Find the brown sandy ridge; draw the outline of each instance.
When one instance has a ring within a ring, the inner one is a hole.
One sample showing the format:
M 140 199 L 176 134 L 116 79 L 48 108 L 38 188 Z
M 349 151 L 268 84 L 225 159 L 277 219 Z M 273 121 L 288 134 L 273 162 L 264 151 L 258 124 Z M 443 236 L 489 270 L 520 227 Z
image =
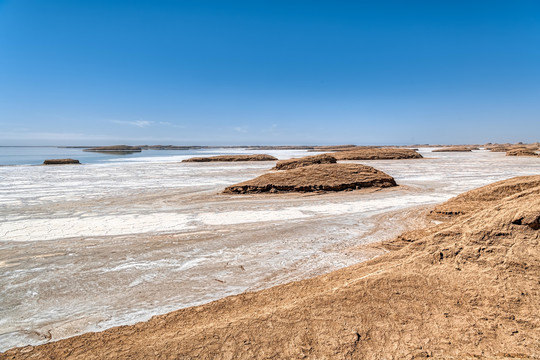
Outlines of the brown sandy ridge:
M 223 155 L 207 157 L 195 157 L 184 160 L 181 162 L 228 162 L 249 161 L 274 161 L 279 160 L 271 155 L 261 154 L 255 154 L 253 155 Z
M 540 355 L 540 189 L 540 176 L 513 179 L 488 186 L 463 195 L 460 201 L 452 200 L 459 214 L 444 223 L 415 232 L 415 236 L 404 235 L 382 245 L 395 250 L 373 260 L 311 279 L 274 287 L 266 290 L 233 296 L 204 305 L 180 310 L 131 326 L 116 327 L 100 333 L 91 333 L 39 346 L 14 349 L 0 355 L 2 359 L 266 359 L 298 358 L 321 359 L 417 359 L 431 357 L 442 359 L 538 359 Z M 459 212 L 460 203 L 467 208 Z
M 518 149 L 513 149 L 509 150 L 506 152 L 506 156 L 529 156 L 536 157 L 540 156 L 536 151 L 532 149 L 522 148 L 516 148 Z

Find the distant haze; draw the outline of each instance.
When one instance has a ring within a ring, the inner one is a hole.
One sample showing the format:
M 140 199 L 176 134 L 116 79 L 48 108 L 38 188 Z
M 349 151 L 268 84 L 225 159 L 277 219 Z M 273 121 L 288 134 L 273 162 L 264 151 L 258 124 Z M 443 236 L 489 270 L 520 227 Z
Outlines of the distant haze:
M 94 145 L 117 144 L 235 145 L 276 144 L 376 144 L 522 142 L 540 142 L 540 1 L 245 1 L 5 0 L 0 2 L 0 145 Z

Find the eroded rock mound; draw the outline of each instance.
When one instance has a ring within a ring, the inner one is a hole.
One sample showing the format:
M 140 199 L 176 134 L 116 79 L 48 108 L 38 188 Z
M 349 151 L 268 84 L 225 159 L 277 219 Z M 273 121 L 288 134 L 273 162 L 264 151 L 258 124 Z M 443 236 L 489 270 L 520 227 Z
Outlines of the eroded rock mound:
M 539 155 L 537 152 L 531 149 L 523 148 L 519 148 L 517 149 L 513 149 L 509 150 L 506 152 L 506 156 L 527 156 L 538 157 Z
M 256 154 L 254 155 L 223 155 L 207 157 L 195 157 L 184 160 L 181 162 L 228 162 L 249 161 L 274 161 L 279 160 L 272 156 L 264 154 Z
M 422 158 L 422 155 L 416 151 L 411 149 L 393 148 L 364 148 L 360 149 L 356 149 L 351 151 L 341 151 L 330 154 L 338 160 L 380 160 L 403 159 L 415 159 Z
M 65 159 L 48 159 L 43 162 L 43 165 L 57 165 L 76 164 L 80 164 L 79 160 L 67 158 Z
M 385 187 L 396 186 L 394 179 L 390 176 L 372 167 L 358 164 L 322 164 L 303 167 L 277 172 L 265 174 L 251 180 L 227 187 L 223 192 L 231 194 L 260 193 L 270 192 L 274 193 L 281 192 L 300 192 L 353 190 L 362 188 L 373 187 L 383 188 Z
M 337 162 L 335 157 L 331 156 L 327 154 L 322 154 L 320 155 L 308 156 L 300 158 L 296 158 L 278 161 L 274 169 L 277 170 L 288 170 L 296 168 L 301 167 L 317 164 L 331 164 Z
M 486 147 L 486 149 L 490 150 L 492 152 L 507 152 L 515 150 L 527 150 L 534 151 L 539 149 L 538 143 L 526 144 L 521 143 L 511 144 L 508 143 L 504 144 L 490 144 L 492 145 Z
M 10 350 L 1 356 L 6 359 L 57 359 L 176 358 L 211 358 L 258 359 L 283 358 L 335 359 L 415 359 L 424 358 L 449 359 L 534 359 L 540 352 L 540 232 L 540 185 L 512 193 L 491 191 L 490 203 L 478 202 L 471 212 L 407 236 L 394 250 L 375 259 L 318 277 L 230 297 L 199 306 L 180 310 L 153 318 L 148 322 L 114 328 L 98 333 L 91 333 L 38 346 Z M 520 178 L 498 183 L 499 187 L 517 189 Z M 526 178 L 525 183 L 540 181 L 540 176 Z

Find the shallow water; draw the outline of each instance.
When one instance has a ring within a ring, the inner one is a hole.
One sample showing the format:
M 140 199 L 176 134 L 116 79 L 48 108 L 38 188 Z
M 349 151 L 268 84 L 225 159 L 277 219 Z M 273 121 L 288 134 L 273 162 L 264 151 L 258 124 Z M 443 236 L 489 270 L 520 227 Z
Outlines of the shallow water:
M 203 303 L 229 295 L 313 276 L 369 259 L 378 253 L 360 249 L 360 245 L 389 238 L 414 225 L 415 209 L 443 201 L 459 193 L 496 181 L 520 175 L 540 174 L 540 159 L 506 157 L 501 153 L 478 151 L 470 153 L 433 153 L 428 149 L 421 149 L 426 160 L 362 161 L 394 176 L 401 187 L 372 192 L 351 192 L 317 195 L 219 195 L 225 186 L 260 175 L 272 167 L 274 162 L 217 164 L 213 163 L 178 163 L 177 155 L 80 166 L 28 166 L 0 167 L 0 288 L 0 349 L 38 343 L 147 319 L 151 316 L 179 308 Z M 265 151 L 281 158 L 305 155 L 303 151 Z

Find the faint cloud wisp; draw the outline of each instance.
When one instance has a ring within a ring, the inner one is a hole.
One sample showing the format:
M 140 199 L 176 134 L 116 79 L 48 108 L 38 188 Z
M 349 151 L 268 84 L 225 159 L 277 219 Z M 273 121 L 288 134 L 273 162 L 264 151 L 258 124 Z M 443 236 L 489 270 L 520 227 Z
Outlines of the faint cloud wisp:
M 124 124 L 138 127 L 143 128 L 151 126 L 151 125 L 155 123 L 152 121 L 141 120 L 131 121 L 115 120 L 110 121 L 117 124 Z

